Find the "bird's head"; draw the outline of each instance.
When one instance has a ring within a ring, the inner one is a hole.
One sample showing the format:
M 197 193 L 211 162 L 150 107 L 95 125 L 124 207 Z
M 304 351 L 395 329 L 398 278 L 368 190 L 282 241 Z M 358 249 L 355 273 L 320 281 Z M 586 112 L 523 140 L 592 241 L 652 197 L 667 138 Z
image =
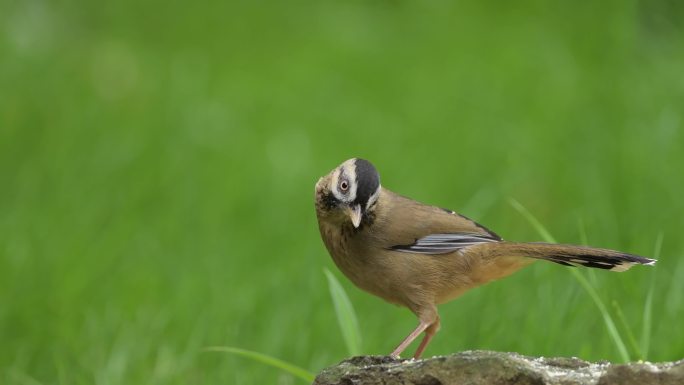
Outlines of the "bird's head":
M 377 201 L 381 190 L 379 174 L 375 168 L 369 161 L 358 158 L 353 158 L 344 162 L 318 181 L 315 188 L 316 207 L 318 215 L 330 220 L 342 222 L 350 220 L 355 229 L 359 227 Z

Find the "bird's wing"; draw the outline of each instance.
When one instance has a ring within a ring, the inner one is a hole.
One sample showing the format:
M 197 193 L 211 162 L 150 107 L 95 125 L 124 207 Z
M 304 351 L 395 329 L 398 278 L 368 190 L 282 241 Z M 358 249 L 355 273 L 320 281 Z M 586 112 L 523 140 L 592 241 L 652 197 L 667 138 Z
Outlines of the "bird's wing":
M 388 214 L 385 221 L 386 249 L 404 252 L 426 254 L 444 254 L 477 244 L 501 241 L 502 239 L 495 233 L 468 218 L 450 210 L 424 204 L 387 191 L 387 197 L 393 209 Z
M 395 245 L 390 247 L 391 250 L 413 253 L 426 254 L 444 254 L 456 251 L 463 248 L 477 244 L 493 242 L 498 242 L 498 240 L 490 237 L 471 233 L 446 233 L 444 234 L 431 234 L 418 239 L 414 243 L 403 245 Z

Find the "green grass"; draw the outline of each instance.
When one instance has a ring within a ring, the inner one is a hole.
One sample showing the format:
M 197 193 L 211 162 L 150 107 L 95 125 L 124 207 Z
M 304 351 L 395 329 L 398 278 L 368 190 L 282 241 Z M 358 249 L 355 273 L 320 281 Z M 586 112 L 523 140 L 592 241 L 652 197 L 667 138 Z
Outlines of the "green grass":
M 570 271 L 594 302 L 604 321 L 607 330 L 613 341 L 618 352 L 623 362 L 629 362 L 630 358 L 629 354 L 621 336 L 617 329 L 615 323 L 604 302 L 582 272 L 571 268 Z M 510 202 L 514 208 L 520 212 L 533 226 L 537 231 L 545 242 L 558 243 L 546 228 L 522 205 L 517 201 L 511 198 Z
M 343 336 L 350 356 L 354 356 L 362 354 L 361 349 L 361 335 L 353 306 L 343 288 L 335 276 L 328 269 L 324 269 L 324 273 L 328 281 L 328 285 L 332 301 L 335 306 L 335 310 L 337 317 L 338 325 Z M 207 351 L 228 353 L 244 357 L 290 374 L 309 383 L 314 380 L 315 375 L 305 369 L 263 353 L 256 352 L 233 347 L 208 347 Z
M 338 324 L 346 345 L 349 356 L 355 356 L 363 354 L 361 346 L 362 342 L 361 334 L 356 315 L 353 307 L 345 291 L 335 276 L 328 269 L 324 269 L 324 273 L 328 281 L 328 285 L 332 301 L 334 305 L 337 318 Z
M 616 300 L 644 355 L 654 361 L 684 358 L 684 243 L 678 235 L 684 226 L 683 129 L 684 8 L 677 3 L 613 1 L 581 4 L 530 1 L 492 5 L 481 2 L 377 2 L 199 3 L 122 1 L 105 5 L 93 2 L 0 1 L 0 384 L 118 384 L 293 383 L 294 377 L 238 356 L 204 352 L 206 346 L 233 346 L 270 355 L 315 372 L 349 355 L 321 268 L 335 269 L 318 235 L 312 200 L 314 181 L 346 158 L 362 155 L 377 164 L 385 187 L 413 198 L 457 210 L 513 241 L 541 240 L 505 199 L 515 195 L 561 243 L 588 243 L 653 257 L 653 241 L 664 235 L 657 269 L 635 268 L 621 274 L 597 272 L 591 285 L 605 304 Z M 527 354 L 622 360 L 594 302 L 565 267 L 539 262 L 510 277 L 474 290 L 440 309 L 442 327 L 426 354 L 443 354 L 466 349 L 496 349 Z M 343 280 L 363 335 L 362 353 L 387 354 L 415 325 L 415 316 L 364 293 Z
M 603 319 L 607 329 L 623 362 L 630 362 L 634 356 L 642 361 L 646 360 L 649 348 L 651 329 L 651 313 L 653 294 L 653 285 L 651 285 L 644 306 L 643 324 L 641 342 L 641 346 L 638 343 L 619 304 L 615 299 L 610 302 L 626 336 L 633 354 L 630 355 L 621 335 L 616 326 L 612 316 L 607 307 L 590 282 L 584 275 L 584 273 L 573 269 L 571 272 L 593 300 Z M 518 201 L 511 198 L 509 202 L 535 229 L 545 242 L 558 243 L 546 228 Z M 655 260 L 659 258 L 663 240 L 662 232 L 657 237 L 654 255 Z M 582 244 L 587 244 L 587 236 L 584 229 L 583 222 L 580 222 L 580 235 Z M 592 270 L 587 270 L 591 275 L 591 282 L 597 282 Z
M 305 369 L 262 353 L 242 349 L 233 347 L 210 347 L 205 350 L 211 352 L 227 353 L 241 356 L 254 361 L 283 371 L 308 383 L 313 382 L 315 375 Z

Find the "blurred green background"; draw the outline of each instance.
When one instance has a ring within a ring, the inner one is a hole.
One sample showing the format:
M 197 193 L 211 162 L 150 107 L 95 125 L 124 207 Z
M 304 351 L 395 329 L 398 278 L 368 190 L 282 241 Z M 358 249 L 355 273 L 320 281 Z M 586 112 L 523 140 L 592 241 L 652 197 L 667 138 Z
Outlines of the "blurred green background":
M 539 240 L 539 236 L 507 200 L 513 196 L 538 217 L 560 241 L 580 244 L 584 230 L 590 244 L 652 256 L 658 235 L 663 233 L 662 257 L 656 268 L 636 268 L 624 274 L 597 271 L 593 285 L 607 304 L 616 299 L 636 337 L 641 339 L 646 295 L 653 284 L 653 323 L 649 360 L 675 360 L 684 357 L 684 240 L 684 170 L 684 6 L 677 1 L 521 2 L 369 1 L 276 2 L 86 1 L 1 0 L 0 5 L 0 382 L 10 384 L 291 384 L 296 379 L 246 359 L 202 350 L 206 346 L 231 345 L 270 354 L 315 371 L 345 358 L 346 352 L 322 270 L 327 266 L 340 278 L 357 310 L 366 354 L 387 354 L 417 324 L 414 315 L 357 290 L 337 271 L 320 240 L 312 206 L 315 180 L 349 157 L 362 156 L 376 163 L 386 187 L 416 199 L 457 210 L 512 240 Z M 494 349 L 528 354 L 620 360 L 594 303 L 565 267 L 539 262 L 509 278 L 472 291 L 441 309 L 443 328 L 428 350 L 428 356 L 470 349 Z

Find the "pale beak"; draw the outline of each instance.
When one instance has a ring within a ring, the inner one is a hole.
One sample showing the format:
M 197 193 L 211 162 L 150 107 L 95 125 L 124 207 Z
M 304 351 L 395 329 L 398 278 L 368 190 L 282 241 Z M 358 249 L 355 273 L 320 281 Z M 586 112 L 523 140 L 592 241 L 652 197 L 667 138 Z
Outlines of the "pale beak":
M 361 207 L 358 203 L 348 207 L 347 209 L 347 213 L 349 216 L 355 228 L 358 228 L 360 224 L 362 219 Z

